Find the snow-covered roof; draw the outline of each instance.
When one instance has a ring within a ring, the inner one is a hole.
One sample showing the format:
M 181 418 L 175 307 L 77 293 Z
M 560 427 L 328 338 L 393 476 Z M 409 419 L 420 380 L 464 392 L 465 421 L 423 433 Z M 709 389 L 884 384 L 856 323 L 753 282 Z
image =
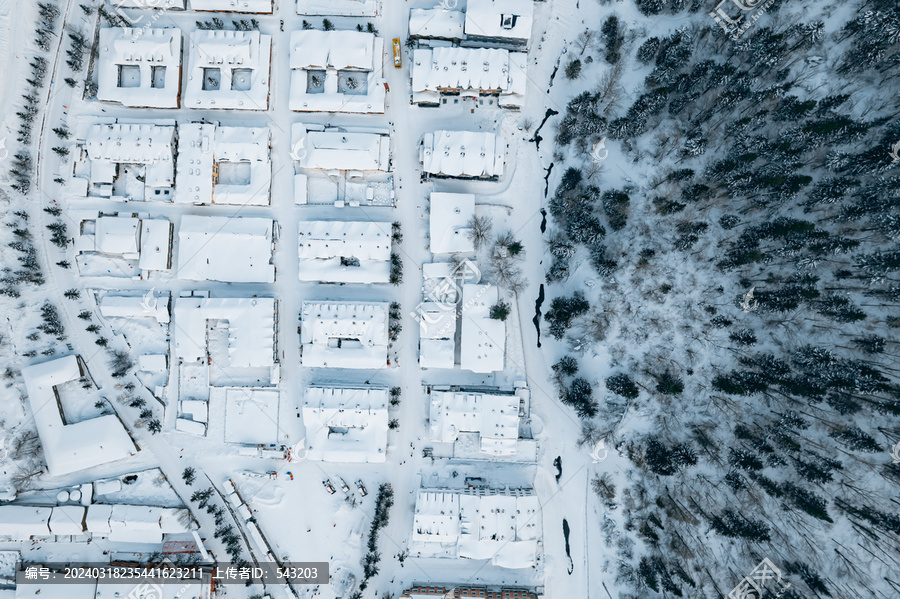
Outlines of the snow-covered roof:
M 376 59 L 380 61 L 381 57 L 375 54 L 375 35 L 367 32 L 333 30 L 329 31 L 311 29 L 309 30 L 296 30 L 290 34 L 290 68 L 295 69 L 330 69 L 345 70 L 350 69 L 368 71 L 372 70 Z
M 409 29 L 409 36 L 414 37 L 433 38 L 457 40 L 464 38 L 464 30 L 465 16 L 462 11 L 448 10 L 441 7 L 430 9 L 414 9 L 410 10 Z
M 519 396 L 510 394 L 490 394 L 461 391 L 445 391 L 432 389 L 431 396 L 430 421 L 431 425 L 430 435 L 433 441 L 443 443 L 454 443 L 459 437 L 460 433 L 477 433 L 480 437 L 480 451 L 490 456 L 510 456 L 515 454 L 517 445 L 519 418 Z
M 501 107 L 512 108 L 520 108 L 523 104 L 528 82 L 527 71 L 528 55 L 524 52 L 510 52 L 509 57 L 509 74 L 510 78 L 508 87 L 501 94 L 498 100 Z
M 367 171 L 371 170 L 388 171 L 390 163 L 390 136 L 377 133 L 356 132 L 337 129 L 317 130 L 307 130 L 305 125 L 297 123 L 292 126 L 292 156 L 301 168 L 310 169 Z
M 116 0 L 113 7 L 120 8 L 162 9 L 167 9 L 174 8 L 180 10 L 185 10 L 185 0 Z M 138 18 L 134 23 L 140 23 L 142 19 Z
M 434 543 L 453 545 L 457 544 L 460 534 L 459 493 L 437 490 L 431 491 L 422 489 L 417 494 L 414 515 L 413 529 L 409 544 Z
M 150 584 L 141 591 L 141 583 L 136 584 L 132 581 L 127 580 L 122 583 L 113 582 L 107 579 L 96 585 L 96 595 L 91 595 L 90 599 L 211 599 L 210 590 L 211 586 L 208 582 L 192 579 L 180 579 L 177 584 L 162 584 L 156 585 Z M 38 597 L 30 599 L 47 599 L 43 593 Z M 82 599 L 79 597 L 66 597 L 61 599 Z M 66 585 L 71 587 L 80 585 Z M 56 599 L 54 596 L 49 599 Z M 33 585 L 28 585 L 30 589 Z
M 85 526 L 84 522 L 86 514 L 86 510 L 85 506 L 65 505 L 53 507 L 49 524 L 51 533 L 55 535 L 79 535 L 85 533 Z
M 423 557 L 456 557 L 491 561 L 496 566 L 514 569 L 532 567 L 536 562 L 541 535 L 539 504 L 531 489 L 477 490 L 421 489 L 417 495 L 410 549 Z
M 450 369 L 454 368 L 455 358 L 455 341 L 451 338 L 430 339 L 424 338 L 420 338 L 420 352 L 419 363 L 422 368 L 437 368 Z
M 179 144 L 175 196 L 176 203 L 247 205 L 268 205 L 271 180 L 271 165 L 269 159 L 269 129 L 265 127 L 256 128 L 244 127 L 224 127 L 206 123 L 187 123 L 179 126 L 178 132 Z
M 168 293 L 162 296 L 158 296 L 152 291 L 142 296 L 124 296 L 109 294 L 103 296 L 98 303 L 100 314 L 105 317 L 132 318 L 155 318 L 159 324 L 169 323 Z
M 86 584 L 82 583 L 76 584 L 60 584 L 56 582 L 43 581 L 39 579 L 38 581 L 29 580 L 27 584 L 20 584 L 10 593 L 14 593 L 14 599 L 100 599 L 97 586 L 92 580 Z M 0 591 L 1 599 L 12 599 L 13 595 L 2 594 L 7 591 Z
M 167 356 L 164 354 L 143 354 L 138 357 L 138 363 L 140 370 L 148 372 L 164 372 L 167 368 Z
M 176 168 L 177 184 L 175 188 L 174 201 L 180 203 L 202 204 L 212 202 L 213 170 L 214 157 L 212 148 L 215 138 L 216 125 L 207 123 L 181 123 L 178 128 L 178 154 Z
M 303 302 L 301 313 L 301 364 L 306 367 L 349 368 L 384 368 L 387 355 L 387 303 L 376 303 Z
M 171 511 L 165 508 L 133 505 L 127 505 L 115 504 L 112 508 L 109 518 L 110 531 L 108 537 L 110 541 L 128 543 L 162 543 L 164 531 L 162 527 L 164 513 Z M 182 525 L 177 525 L 177 517 L 173 519 L 172 514 L 167 514 L 166 520 L 167 530 L 179 533 L 188 532 L 189 529 Z
M 214 298 L 184 297 L 175 299 L 174 314 L 175 321 L 174 336 L 175 357 L 186 362 L 205 360 L 207 356 L 206 320 L 228 320 L 228 353 L 231 367 L 269 367 L 274 361 L 276 327 L 275 322 L 275 298 Z
M 112 505 L 96 504 L 92 504 L 88 506 L 85 521 L 87 531 L 94 534 L 106 536 L 110 531 L 110 517 L 112 513 Z
M 306 429 L 306 450 L 308 459 L 335 462 L 381 463 L 385 461 L 388 425 L 387 390 L 375 388 L 355 389 L 347 388 L 311 387 L 306 390 L 302 410 L 304 425 Z
M 457 328 L 457 318 L 456 307 L 454 303 L 431 302 L 426 301 L 419 306 L 420 318 L 420 338 L 425 339 L 454 339 Z
M 200 11 L 232 12 L 243 13 L 272 13 L 272 0 L 190 0 L 190 5 L 193 10 Z
M 432 192 L 430 198 L 430 249 L 434 254 L 451 253 L 466 253 L 475 251 L 469 224 L 474 215 L 475 205 L 475 194 L 438 192 Z
M 71 355 L 23 368 L 22 373 L 32 413 L 41 442 L 44 456 L 51 476 L 57 476 L 91 468 L 99 465 L 129 457 L 138 451 L 119 419 L 114 415 L 106 415 L 72 424 L 64 423 L 54 387 L 79 378 L 82 374 L 76 356 Z
M 290 40 L 290 53 L 291 81 L 290 106 L 293 111 L 317 112 L 384 113 L 386 92 L 384 87 L 383 68 L 384 39 L 367 32 L 349 31 L 323 31 L 310 29 L 293 31 Z
M 417 584 L 403 591 L 401 598 L 406 599 L 433 599 L 437 598 L 448 599 L 478 598 L 483 599 L 539 599 L 539 595 L 520 587 L 508 588 L 485 589 L 484 587 L 454 586 L 450 588 L 429 584 L 425 585 Z
M 460 536 L 459 557 L 473 559 L 490 559 L 492 565 L 505 568 L 516 569 L 531 567 L 535 564 L 540 536 L 540 519 L 538 499 L 528 490 L 508 494 L 460 495 L 460 514 L 464 533 Z
M 296 0 L 296 10 L 297 14 L 306 15 L 342 16 L 355 17 L 375 17 L 378 13 L 379 0 Z
M 208 280 L 231 282 L 250 282 L 273 283 L 275 276 L 275 267 L 272 263 L 273 241 L 273 220 L 259 218 L 227 217 L 213 217 L 186 215 L 181 219 L 178 235 L 177 262 L 177 276 L 182 279 L 201 281 Z
M 50 507 L 41 507 L 17 505 L 2 505 L 0 509 L 0 538 L 15 540 L 25 540 L 32 536 L 43 536 L 51 534 L 49 524 L 52 511 Z
M 351 221 L 300 221 L 299 226 L 299 280 L 304 281 L 358 283 L 383 283 L 389 280 L 389 263 L 391 251 L 391 222 Z
M 507 107 L 520 107 L 522 102 L 525 90 L 524 82 L 527 65 L 527 54 L 520 52 L 510 52 L 504 49 L 482 48 L 438 47 L 415 49 L 413 56 L 411 75 L 413 99 L 418 104 L 439 104 L 442 93 L 449 91 L 469 95 L 495 93 L 501 94 L 498 103 Z
M 465 284 L 463 290 L 461 312 L 460 365 L 462 369 L 480 373 L 487 373 L 504 370 L 506 330 L 504 321 L 490 318 L 490 308 L 498 302 L 499 295 L 497 287 L 490 285 Z
M 268 106 L 271 36 L 262 34 L 257 31 L 209 30 L 199 30 L 191 33 L 189 67 L 185 75 L 187 82 L 184 95 L 184 105 L 189 108 L 220 109 L 268 110 Z
M 499 40 L 520 43 L 525 43 L 530 39 L 533 22 L 534 4 L 531 0 L 467 0 L 465 18 L 465 31 L 467 38 Z
M 139 265 L 142 270 L 155 270 L 160 271 L 170 269 L 171 262 L 172 223 L 164 219 L 140 219 L 140 254 Z
M 109 27 L 100 29 L 99 42 L 97 99 L 118 102 L 130 107 L 176 108 L 179 103 L 181 73 L 182 33 L 180 28 Z
M 175 127 L 146 124 L 96 124 L 89 129 L 84 146 L 91 163 L 91 180 L 95 182 L 112 182 L 116 164 L 142 164 L 146 166 L 145 185 L 152 187 L 170 187 L 174 181 L 174 163 L 173 158 Z
M 420 158 L 423 164 L 423 171 L 432 175 L 463 178 L 487 178 L 498 177 L 503 174 L 505 157 L 505 141 L 492 132 L 456 131 L 439 130 L 424 135 Z
M 489 92 L 506 90 L 509 83 L 509 52 L 503 49 L 487 48 L 438 47 L 416 49 L 413 56 L 412 92 L 452 90 Z
M 139 228 L 140 220 L 134 217 L 112 216 L 104 216 L 96 219 L 94 239 L 96 251 L 109 254 L 137 257 L 139 250 Z
M 204 400 L 181 400 L 179 403 L 179 411 L 184 415 L 189 416 L 191 420 L 202 423 L 208 423 L 209 402 Z M 226 405 L 228 401 L 228 393 L 235 390 L 230 389 L 226 391 Z M 226 407 L 226 427 L 227 425 L 228 410 Z

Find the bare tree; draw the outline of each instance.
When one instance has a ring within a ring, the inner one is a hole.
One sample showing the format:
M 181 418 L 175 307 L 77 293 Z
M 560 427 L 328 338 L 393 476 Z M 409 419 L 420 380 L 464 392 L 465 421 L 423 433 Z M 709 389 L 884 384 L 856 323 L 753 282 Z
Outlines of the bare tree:
M 490 238 L 493 225 L 492 220 L 487 216 L 482 216 L 475 215 L 468 221 L 467 225 L 469 229 L 468 234 L 476 249 L 483 247 Z

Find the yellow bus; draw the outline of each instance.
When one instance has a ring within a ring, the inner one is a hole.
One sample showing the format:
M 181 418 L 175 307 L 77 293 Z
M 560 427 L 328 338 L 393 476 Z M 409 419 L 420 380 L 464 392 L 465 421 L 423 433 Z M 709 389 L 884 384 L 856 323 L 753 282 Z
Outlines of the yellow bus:
M 401 68 L 401 46 L 399 38 L 393 38 L 393 59 L 395 68 Z

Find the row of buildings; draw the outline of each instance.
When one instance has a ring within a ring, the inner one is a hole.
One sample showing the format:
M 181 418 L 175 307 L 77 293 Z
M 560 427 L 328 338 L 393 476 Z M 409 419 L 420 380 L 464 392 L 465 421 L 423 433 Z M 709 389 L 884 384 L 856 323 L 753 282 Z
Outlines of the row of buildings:
M 165 123 L 118 122 L 92 125 L 78 142 L 72 168 L 73 179 L 65 191 L 74 198 L 101 198 L 116 201 L 156 202 L 195 205 L 269 206 L 272 174 L 270 131 L 268 127 L 223 126 L 214 122 L 172 122 Z M 295 123 L 291 130 L 291 158 L 294 165 L 294 201 L 298 204 L 394 205 L 390 140 L 388 133 L 347 127 L 328 127 Z M 506 159 L 506 145 L 503 138 L 491 132 L 437 130 L 424 135 L 419 146 L 423 175 L 436 178 L 497 179 L 503 175 Z M 349 179 L 343 197 L 336 190 L 311 185 L 311 178 L 342 176 Z
M 268 110 L 271 74 L 272 37 L 257 30 L 200 29 L 186 34 L 178 27 L 133 27 L 101 28 L 99 40 L 97 98 L 131 107 L 243 110 Z M 498 107 L 520 109 L 527 89 L 527 54 L 521 51 L 531 30 L 531 16 L 517 13 L 529 12 L 532 3 L 509 0 L 475 0 L 461 21 L 465 33 L 447 32 L 437 27 L 460 13 L 439 8 L 432 11 L 411 11 L 411 38 L 421 46 L 413 51 L 410 71 L 411 101 L 419 105 L 438 106 L 442 96 L 496 96 Z M 386 40 L 368 32 L 306 29 L 291 32 L 289 40 L 290 70 L 290 109 L 299 112 L 384 113 L 387 89 L 383 71 Z M 460 43 L 460 37 L 473 46 L 427 47 L 436 40 L 453 39 Z M 259 0 L 231 0 L 236 3 L 255 3 Z M 484 47 L 499 44 L 509 47 Z
M 435 19 L 439 20 L 442 27 L 452 23 L 452 28 L 448 31 L 440 28 L 436 22 L 431 28 L 441 34 L 433 36 L 445 39 L 462 39 L 500 41 L 508 41 L 525 44 L 529 38 L 533 19 L 533 6 L 531 2 L 520 2 L 516 0 L 467 0 L 465 10 L 456 10 L 458 0 L 447 0 L 435 9 L 412 9 L 410 32 L 416 31 L 415 35 L 423 35 L 423 24 Z M 117 0 L 115 7 L 121 9 L 144 9 L 177 10 L 269 14 L 273 12 L 273 0 L 155 0 L 151 5 L 144 0 Z M 296 13 L 302 15 L 344 16 L 351 17 L 374 17 L 380 13 L 380 3 L 376 0 L 294 0 Z

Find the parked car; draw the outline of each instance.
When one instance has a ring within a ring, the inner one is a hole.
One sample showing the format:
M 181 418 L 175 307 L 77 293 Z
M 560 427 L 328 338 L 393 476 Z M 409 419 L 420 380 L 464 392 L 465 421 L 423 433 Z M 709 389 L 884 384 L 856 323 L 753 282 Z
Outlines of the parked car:
M 323 480 L 323 485 L 328 493 L 332 495 L 336 493 L 336 489 L 335 488 L 329 480 Z
M 366 496 L 368 494 L 366 489 L 362 481 L 357 479 L 356 483 L 355 483 L 359 491 L 362 496 Z

